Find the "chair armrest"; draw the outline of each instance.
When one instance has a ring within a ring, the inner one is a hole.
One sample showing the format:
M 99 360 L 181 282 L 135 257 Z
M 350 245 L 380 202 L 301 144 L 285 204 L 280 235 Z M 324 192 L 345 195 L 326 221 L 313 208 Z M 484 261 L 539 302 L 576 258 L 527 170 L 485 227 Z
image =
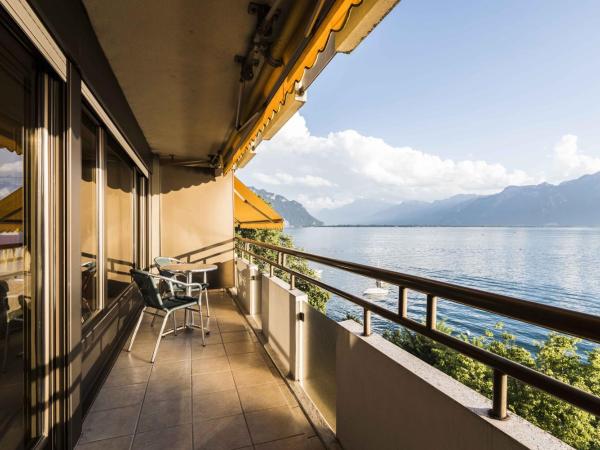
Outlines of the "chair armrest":
M 150 276 L 154 278 L 163 280 L 169 283 L 172 283 L 181 286 L 194 288 L 195 287 L 202 289 L 203 285 L 203 283 L 188 283 L 178 280 L 174 278 L 165 277 L 160 275 L 154 274 L 149 273 Z

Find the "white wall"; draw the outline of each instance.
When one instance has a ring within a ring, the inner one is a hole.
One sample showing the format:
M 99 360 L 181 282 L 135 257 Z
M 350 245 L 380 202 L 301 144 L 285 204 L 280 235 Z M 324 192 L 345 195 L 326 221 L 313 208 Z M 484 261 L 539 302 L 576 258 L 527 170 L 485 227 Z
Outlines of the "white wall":
M 260 305 L 261 295 L 262 275 L 256 265 L 250 263 L 246 260 L 238 257 L 235 262 L 237 286 L 237 296 L 246 314 L 254 316 L 260 314 L 261 310 L 261 303 Z

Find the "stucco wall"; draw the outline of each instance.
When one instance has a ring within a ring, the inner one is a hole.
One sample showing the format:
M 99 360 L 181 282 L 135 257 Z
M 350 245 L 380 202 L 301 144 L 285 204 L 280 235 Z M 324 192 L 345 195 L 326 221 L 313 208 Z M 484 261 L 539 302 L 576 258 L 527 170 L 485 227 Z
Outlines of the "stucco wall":
M 366 338 L 362 334 L 362 326 L 352 321 L 346 321 L 339 324 L 336 346 L 337 412 L 337 436 L 345 450 L 393 449 L 498 450 L 536 449 L 543 450 L 571 448 L 516 415 L 505 421 L 490 419 L 487 414 L 492 402 L 376 334 Z
M 259 271 L 257 266 L 244 259 L 238 258 L 236 261 L 237 292 L 238 298 L 246 314 L 254 316 L 260 314 L 261 310 L 261 287 L 262 275 Z
M 234 234 L 233 211 L 233 187 L 232 172 L 225 176 L 214 176 L 211 171 L 160 164 L 160 177 L 160 231 L 160 253 L 165 256 L 177 257 L 184 261 L 213 263 L 219 266 L 218 271 L 209 273 L 208 278 L 211 288 L 232 287 L 234 283 L 233 269 L 233 240 Z
M 298 320 L 298 313 L 302 311 L 302 304 L 306 302 L 307 296 L 303 292 L 296 289 L 290 291 L 289 284 L 276 277 L 270 277 L 262 274 L 261 307 L 262 332 L 268 347 L 276 359 L 277 364 L 283 372 L 288 374 L 293 379 L 298 379 L 301 373 L 298 353 L 301 337 L 301 325 Z

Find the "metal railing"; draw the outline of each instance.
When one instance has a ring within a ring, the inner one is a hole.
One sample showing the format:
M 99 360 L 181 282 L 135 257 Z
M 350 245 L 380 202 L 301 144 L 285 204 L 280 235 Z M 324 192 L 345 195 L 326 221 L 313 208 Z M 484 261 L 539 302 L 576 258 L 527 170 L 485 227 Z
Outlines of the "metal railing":
M 600 398 L 511 360 L 437 330 L 437 304 L 438 298 L 458 303 L 595 342 L 600 344 L 600 317 L 516 298 L 388 270 L 322 256 L 243 238 L 236 238 L 236 249 L 251 262 L 253 258 L 268 264 L 270 277 L 276 268 L 288 273 L 290 277 L 290 285 L 294 289 L 296 279 L 301 279 L 341 297 L 363 308 L 364 315 L 363 326 L 365 336 L 371 335 L 371 312 L 418 333 L 480 362 L 493 369 L 493 407 L 489 414 L 496 419 L 507 419 L 508 388 L 507 377 L 510 376 L 600 417 Z M 359 275 L 386 282 L 399 287 L 398 312 L 392 311 L 292 269 L 286 266 L 286 254 Z M 408 290 L 426 294 L 427 300 L 425 325 L 411 319 L 407 316 Z M 277 261 L 273 261 L 251 250 L 253 246 L 277 252 Z

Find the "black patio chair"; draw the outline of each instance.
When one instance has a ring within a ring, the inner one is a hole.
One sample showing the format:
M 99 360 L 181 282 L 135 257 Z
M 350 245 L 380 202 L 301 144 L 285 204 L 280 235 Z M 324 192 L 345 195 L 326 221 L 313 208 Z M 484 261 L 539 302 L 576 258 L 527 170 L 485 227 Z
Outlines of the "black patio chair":
M 202 314 L 202 285 L 199 283 L 187 283 L 142 271 L 132 269 L 130 272 L 142 295 L 145 305 L 140 314 L 127 351 L 130 352 L 132 348 L 144 314 L 149 314 L 155 316 L 163 317 L 162 323 L 155 347 L 150 361 L 154 363 L 162 337 L 172 333 L 176 334 L 178 330 L 175 315 L 176 310 L 187 309 L 197 305 L 200 315 L 200 327 L 202 335 L 202 345 L 205 346 L 205 339 L 204 324 Z M 190 287 L 199 289 L 198 298 L 180 295 L 168 297 L 162 297 L 159 291 L 157 284 L 158 280 L 168 281 L 179 285 L 185 288 Z M 165 326 L 170 315 L 172 316 L 173 322 L 173 330 L 164 332 Z M 150 308 L 156 312 L 146 311 Z M 162 312 L 164 316 L 159 315 Z

